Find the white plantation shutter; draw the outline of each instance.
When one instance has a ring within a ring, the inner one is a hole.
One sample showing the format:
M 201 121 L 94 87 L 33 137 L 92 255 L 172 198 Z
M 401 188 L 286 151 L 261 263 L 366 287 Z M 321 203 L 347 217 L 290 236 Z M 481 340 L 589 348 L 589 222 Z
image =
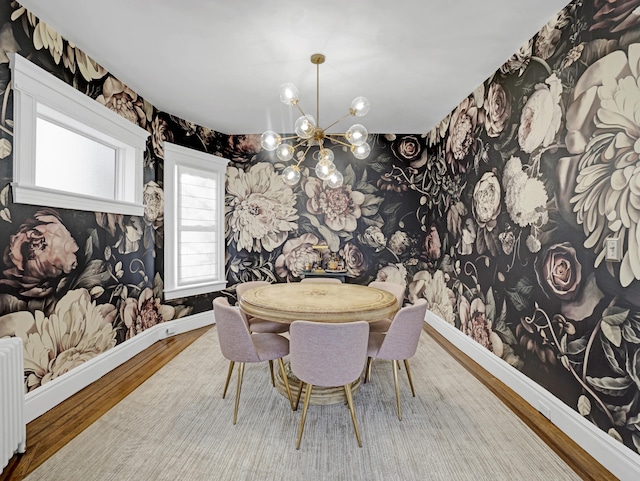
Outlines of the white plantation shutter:
M 224 274 L 224 176 L 227 160 L 204 153 L 171 144 L 165 143 L 165 232 L 168 238 L 165 248 L 165 297 L 170 299 L 205 293 L 222 289 L 227 286 Z

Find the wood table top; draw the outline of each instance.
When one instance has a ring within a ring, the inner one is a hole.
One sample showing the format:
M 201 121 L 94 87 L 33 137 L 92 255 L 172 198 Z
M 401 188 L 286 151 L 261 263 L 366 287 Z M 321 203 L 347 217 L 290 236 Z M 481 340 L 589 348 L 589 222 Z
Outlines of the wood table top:
M 278 322 L 290 323 L 296 320 L 305 320 L 327 322 L 349 322 L 363 320 L 370 322 L 393 317 L 398 309 L 397 299 L 392 293 L 383 290 L 362 285 L 337 283 L 277 283 L 253 288 L 245 292 L 240 300 L 242 310 L 253 316 Z

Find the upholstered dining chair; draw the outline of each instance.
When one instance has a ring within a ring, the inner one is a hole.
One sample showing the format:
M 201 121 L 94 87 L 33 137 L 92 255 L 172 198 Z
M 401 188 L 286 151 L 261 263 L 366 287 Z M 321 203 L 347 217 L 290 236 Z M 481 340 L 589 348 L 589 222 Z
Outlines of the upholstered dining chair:
M 250 334 L 246 318 L 238 306 L 231 306 L 225 297 L 219 297 L 213 300 L 213 305 L 218 334 L 218 340 L 222 354 L 230 362 L 223 392 L 223 398 L 225 397 L 235 362 L 239 363 L 238 375 L 233 420 L 233 424 L 236 424 L 238 410 L 245 363 L 254 363 L 277 359 L 292 410 L 294 407 L 289 385 L 282 358 L 289 354 L 289 339 L 274 333 L 262 333 Z
M 365 381 L 370 381 L 372 358 L 391 360 L 396 394 L 398 420 L 402 419 L 400 396 L 400 390 L 398 380 L 398 361 L 403 359 L 406 370 L 412 394 L 415 398 L 415 392 L 408 359 L 415 355 L 422 330 L 427 306 L 426 299 L 419 299 L 414 304 L 403 307 L 395 315 L 387 333 L 373 332 L 369 334 L 367 369 Z
M 300 280 L 300 282 L 311 283 L 341 283 L 340 279 L 336 278 L 328 277 L 312 277 L 310 278 L 304 278 Z
M 353 404 L 351 385 L 362 373 L 365 363 L 369 330 L 367 321 L 361 321 L 346 323 L 327 323 L 307 321 L 294 321 L 290 328 L 290 366 L 292 373 L 301 381 L 294 410 L 297 410 L 304 384 L 306 385 L 306 390 L 296 449 L 299 449 L 301 441 L 313 386 L 333 387 L 344 386 L 346 399 L 350 410 L 358 444 L 362 446 L 358 425 Z
M 281 323 L 262 319 L 251 316 L 247 316 L 250 331 L 256 333 L 283 333 L 288 331 L 289 325 L 286 323 Z M 236 293 L 239 301 L 243 294 L 249 289 L 265 285 L 269 285 L 270 283 L 266 281 L 249 281 L 238 284 L 236 287 Z
M 249 330 L 253 333 L 284 333 L 289 331 L 289 324 L 266 320 L 245 314 L 249 324 Z M 236 294 L 239 302 L 243 294 L 249 289 L 265 285 L 269 285 L 270 283 L 266 281 L 258 280 L 260 281 L 249 281 L 241 283 L 236 286 Z M 272 385 L 275 386 L 275 382 L 273 366 L 273 361 L 269 360 L 269 368 L 271 377 Z
M 402 308 L 405 294 L 405 286 L 396 283 L 380 281 L 372 281 L 367 285 L 370 287 L 376 288 L 387 291 L 394 295 L 398 302 L 398 308 Z M 370 332 L 387 332 L 392 321 L 392 319 L 383 319 L 369 323 Z

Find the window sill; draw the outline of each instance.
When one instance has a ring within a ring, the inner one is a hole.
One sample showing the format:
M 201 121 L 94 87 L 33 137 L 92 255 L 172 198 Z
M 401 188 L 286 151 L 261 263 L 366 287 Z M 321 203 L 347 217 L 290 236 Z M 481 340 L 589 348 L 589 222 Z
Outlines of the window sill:
M 62 208 L 76 210 L 111 213 L 117 214 L 141 216 L 144 214 L 144 205 L 130 202 L 115 200 L 110 200 L 79 194 L 68 193 L 39 187 L 20 185 L 14 182 L 12 186 L 13 199 L 14 203 Z
M 174 299 L 193 296 L 203 294 L 208 294 L 225 289 L 227 284 L 225 279 L 225 281 L 214 282 L 186 287 L 170 288 L 165 288 L 164 293 L 165 299 L 169 300 Z

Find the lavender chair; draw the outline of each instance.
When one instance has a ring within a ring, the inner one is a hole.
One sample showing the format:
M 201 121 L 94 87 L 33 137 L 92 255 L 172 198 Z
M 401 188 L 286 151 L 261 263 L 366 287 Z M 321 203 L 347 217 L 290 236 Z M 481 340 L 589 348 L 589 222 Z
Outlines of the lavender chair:
M 271 321 L 244 314 L 249 324 L 249 330 L 253 333 L 284 333 L 289 331 L 289 324 Z M 249 281 L 241 283 L 236 286 L 236 293 L 239 301 L 243 294 L 248 290 L 252 288 L 270 284 L 269 282 L 260 280 L 258 281 Z M 275 386 L 275 380 L 273 372 L 273 361 L 269 360 L 269 368 L 271 377 L 272 385 Z
M 310 278 L 304 278 L 299 282 L 312 283 L 341 283 L 340 279 L 336 278 L 328 277 L 314 277 Z
M 247 316 L 249 324 L 249 328 L 252 333 L 283 333 L 288 331 L 289 327 L 288 323 L 281 323 L 262 319 L 251 316 Z M 243 294 L 249 289 L 265 285 L 269 285 L 270 283 L 266 281 L 250 281 L 241 283 L 236 286 L 236 293 L 239 301 Z
M 404 286 L 396 283 L 379 281 L 372 281 L 367 285 L 370 287 L 376 288 L 390 292 L 397 298 L 398 304 L 398 308 L 401 308 L 404 302 L 405 290 Z M 392 319 L 384 319 L 369 323 L 370 328 L 370 332 L 387 332 L 392 321 Z
M 415 392 L 410 370 L 408 359 L 416 353 L 420 335 L 423 327 L 427 304 L 426 299 L 418 299 L 415 304 L 406 306 L 396 313 L 387 333 L 374 332 L 369 335 L 367 368 L 366 381 L 370 380 L 372 358 L 383 359 L 392 361 L 397 404 L 398 420 L 402 419 L 400 399 L 400 391 L 398 381 L 398 360 L 403 360 L 404 362 L 413 397 L 415 397 Z
M 357 439 L 358 445 L 362 446 L 352 398 L 351 384 L 361 376 L 365 364 L 369 330 L 367 321 L 344 323 L 328 323 L 305 321 L 294 321 L 290 328 L 291 347 L 290 356 L 290 365 L 292 373 L 301 381 L 294 409 L 298 406 L 304 383 L 306 383 L 306 391 L 303 410 L 296 447 L 299 450 L 313 385 L 328 387 L 344 386 L 345 393 Z
M 250 334 L 247 321 L 239 306 L 231 306 L 225 297 L 219 297 L 213 300 L 214 311 L 218 333 L 218 338 L 221 351 L 224 357 L 230 361 L 229 367 L 223 393 L 223 398 L 225 397 L 235 362 L 239 362 L 239 368 L 233 420 L 233 424 L 236 424 L 240 396 L 245 364 L 277 359 L 292 410 L 294 406 L 282 358 L 289 354 L 289 341 L 285 337 L 272 333 L 264 333 Z

